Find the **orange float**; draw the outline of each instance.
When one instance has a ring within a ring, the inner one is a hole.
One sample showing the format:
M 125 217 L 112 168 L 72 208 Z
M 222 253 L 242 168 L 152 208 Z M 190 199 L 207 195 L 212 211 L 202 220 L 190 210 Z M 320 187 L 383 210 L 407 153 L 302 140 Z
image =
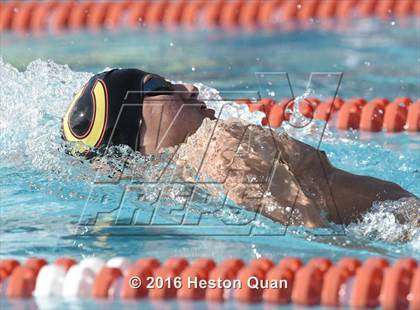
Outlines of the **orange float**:
M 52 15 L 57 4 L 57 1 L 44 1 L 46 2 L 42 2 L 38 3 L 38 5 L 34 7 L 32 14 L 32 18 L 31 18 L 29 26 L 31 30 L 32 31 L 36 33 L 40 33 L 45 31 L 47 27 L 47 22 L 50 15 Z
M 162 287 L 157 287 L 159 286 L 153 285 L 149 290 L 149 297 L 152 299 L 157 299 L 159 300 L 176 298 L 177 294 L 177 290 L 175 286 L 173 281 L 175 277 L 179 277 L 180 273 L 179 269 L 163 266 L 156 269 L 153 273 L 154 281 L 158 278 L 165 279 L 171 279 L 168 284 L 168 281 L 163 281 Z
M 333 97 L 331 97 L 325 100 L 324 103 L 327 103 L 332 105 L 333 106 L 333 110 L 336 111 L 340 109 L 343 105 L 345 102 L 341 97 L 337 96 Z
M 312 18 L 316 16 L 316 14 L 320 1 L 318 0 L 306 0 L 298 4 L 298 8 L 297 18 L 302 21 L 308 21 Z
M 127 269 L 124 278 L 120 268 L 103 267 L 94 280 L 91 296 L 97 298 L 109 298 L 136 299 L 149 297 L 151 300 L 176 298 L 190 300 L 198 300 L 205 299 L 220 302 L 234 297 L 237 302 L 253 303 L 262 301 L 278 305 L 292 303 L 306 306 L 317 305 L 332 307 L 372 308 L 380 306 L 384 309 L 403 309 L 420 310 L 420 269 L 416 260 L 408 257 L 402 257 L 391 267 L 386 259 L 379 257 L 373 257 L 366 260 L 359 269 L 360 261 L 355 258 L 343 257 L 334 266 L 328 258 L 316 257 L 309 260 L 305 267 L 299 258 L 286 257 L 275 267 L 269 258 L 261 258 L 251 261 L 248 266 L 243 267 L 245 263 L 240 259 L 234 258 L 225 260 L 217 265 L 211 258 L 202 258 L 193 262 L 180 273 L 180 268 L 189 262 L 184 258 L 174 257 L 169 259 L 164 263 L 175 267 L 162 266 L 158 268 L 159 260 L 151 257 L 141 259 Z M 48 262 L 42 258 L 29 258 L 22 267 L 17 260 L 0 260 L 0 283 L 7 279 L 6 290 L 6 298 L 30 298 L 35 287 L 39 285 L 36 278 L 38 270 Z M 239 281 L 242 286 L 225 287 L 225 283 L 215 288 L 206 286 L 211 279 L 216 283 L 224 280 Z M 55 264 L 68 268 L 76 263 L 75 259 L 63 257 L 56 260 Z M 254 284 L 258 284 L 259 288 L 251 287 L 249 280 L 251 276 L 255 278 Z M 150 284 L 150 276 L 154 279 L 153 288 L 148 289 L 146 284 Z M 281 287 L 274 287 L 268 283 L 281 283 Z M 347 292 L 350 301 L 342 296 L 343 291 Z M 191 279 L 198 284 L 189 286 Z M 146 267 L 140 265 L 152 266 L 157 269 Z M 13 269 L 11 276 L 8 272 Z
M 225 28 L 230 29 L 232 29 L 238 26 L 239 16 L 243 3 L 243 0 L 231 0 L 224 3 L 223 8 L 220 13 L 220 25 Z
M 339 129 L 345 130 L 352 129 L 357 129 L 359 128 L 361 113 L 361 106 L 356 103 L 352 102 L 346 102 L 341 108 L 338 113 L 338 116 L 336 126 Z
M 211 28 L 215 26 L 219 25 L 220 19 L 220 15 L 225 1 L 223 0 L 214 0 L 216 1 L 211 1 L 206 4 L 204 8 L 203 19 L 204 26 Z
M 142 268 L 153 270 L 158 268 L 159 266 L 160 268 L 160 261 L 157 259 L 153 257 L 144 257 L 146 258 L 142 258 L 136 261 L 136 265 Z
M 181 274 L 181 279 L 182 283 L 181 287 L 177 290 L 177 297 L 181 299 L 193 300 L 197 300 L 204 299 L 206 294 L 206 289 L 205 285 L 206 285 L 208 279 L 209 271 L 203 268 L 194 267 L 191 265 L 185 269 Z M 203 282 L 203 286 L 199 283 Z
M 362 98 L 352 98 L 346 101 L 338 97 L 334 98 L 330 98 L 322 102 L 316 98 L 308 98 L 302 99 L 299 103 L 299 112 L 306 117 L 311 119 L 313 118 L 327 121 L 331 120 L 331 114 L 337 111 L 338 115 L 336 118 L 336 127 L 340 129 L 358 129 L 366 131 L 379 131 L 384 130 L 390 132 L 396 132 L 404 130 L 414 131 L 418 131 L 420 126 L 420 113 L 418 103 L 412 103 L 411 99 L 407 97 L 396 97 L 392 103 L 386 98 L 375 98 L 369 102 Z M 294 104 L 293 100 L 285 99 L 275 104 L 273 99 L 269 98 L 263 98 L 257 102 L 253 102 L 248 99 L 238 99 L 235 103 L 242 104 L 247 104 L 250 112 L 254 112 L 258 111 L 267 114 L 261 121 L 263 126 L 268 125 L 273 128 L 277 128 L 281 126 L 283 121 L 290 118 Z
M 128 21 L 128 22 L 131 28 L 136 28 L 144 24 L 146 14 L 148 10 L 149 6 L 149 1 L 144 0 L 146 1 L 139 1 L 141 2 L 136 1 L 132 2 L 133 3 L 129 6 Z
M 298 13 L 298 9 L 301 5 L 301 3 L 296 0 L 286 0 L 282 6 L 281 9 L 281 16 L 282 22 L 289 22 L 294 21 L 297 17 Z
M 285 257 L 280 261 L 279 266 L 283 268 L 287 268 L 293 271 L 293 272 L 297 272 L 304 264 L 302 260 L 300 258 L 294 257 Z
M 316 109 L 313 117 L 316 119 L 324 120 L 325 121 L 329 121 L 332 113 L 333 113 L 340 109 L 343 104 L 344 104 L 344 100 L 339 97 L 332 97 L 334 98 L 329 98 L 326 100 L 320 103 L 316 106 Z
M 268 125 L 268 124 L 273 128 L 277 128 L 281 126 L 283 122 L 284 121 L 289 119 L 291 113 L 286 113 L 286 109 L 288 109 L 291 103 L 291 100 L 285 99 L 276 104 L 271 108 L 267 118 L 267 124 L 262 124 L 264 125 Z
M 361 265 L 362 264 L 361 261 L 355 258 L 351 257 L 343 257 L 338 261 L 337 266 L 342 267 L 346 269 L 353 275 L 355 274 L 357 270 Z
M 122 273 L 119 268 L 103 267 L 96 276 L 92 289 L 92 297 L 97 298 L 105 298 L 109 297 L 109 293 L 110 289 L 113 284 L 118 278 L 122 277 Z
M 254 102 L 249 101 L 251 102 L 247 103 L 249 111 L 251 112 L 255 112 L 257 111 L 261 112 L 265 112 L 265 108 L 263 104 L 260 101 Z
M 58 258 L 54 263 L 55 265 L 63 267 L 65 269 L 66 273 L 70 268 L 71 267 L 77 263 L 73 258 L 67 257 L 60 257 L 62 258 Z
M 382 130 L 382 126 L 384 117 L 384 107 L 378 102 L 372 101 L 365 105 L 362 109 L 359 128 L 365 131 L 370 131 L 377 132 Z
M 395 102 L 390 104 L 386 107 L 385 112 L 383 123 L 383 127 L 385 131 L 392 132 L 399 132 L 404 130 L 404 127 L 407 121 L 407 117 L 408 111 L 407 106 L 401 103 Z
M 292 300 L 294 304 L 309 306 L 318 305 L 321 301 L 321 295 L 323 283 L 323 275 L 322 271 L 318 268 L 313 266 L 306 266 L 301 268 L 296 272 L 292 294 Z
M 205 258 L 200 258 L 192 262 L 191 267 L 196 268 L 203 269 L 209 271 L 216 267 L 216 264 L 214 260 L 213 259 Z
M 144 18 L 144 22 L 147 27 L 158 27 L 161 23 L 162 22 L 165 11 L 169 6 L 169 2 L 165 0 L 156 0 L 150 2 L 149 6 Z
M 292 291 L 294 283 L 294 278 L 295 276 L 293 271 L 287 268 L 283 268 L 278 266 L 278 267 L 273 268 L 267 273 L 266 278 L 267 281 L 278 281 L 282 280 L 286 281 L 286 287 L 278 288 L 265 288 L 263 292 L 263 300 L 269 303 L 274 304 L 286 304 L 290 303 L 291 299 Z
M 394 103 L 396 103 L 404 105 L 407 107 L 412 103 L 412 101 L 410 97 L 396 97 L 393 102 Z
M 351 17 L 352 15 L 354 6 L 357 4 L 357 0 L 349 0 L 347 1 L 339 1 L 337 5 L 336 11 L 337 17 L 341 18 L 342 19 L 347 19 Z
M 313 118 L 325 121 L 329 122 L 332 112 L 334 112 L 333 106 L 332 104 L 323 102 L 316 108 Z
M 20 265 L 19 261 L 18 261 L 14 259 L 3 259 L 5 260 L 0 260 L 0 268 L 4 269 L 7 273 L 9 276 L 13 271 L 14 269 Z
M 241 269 L 238 274 L 238 278 L 241 284 L 239 288 L 235 289 L 234 296 L 235 300 L 242 303 L 252 303 L 261 302 L 262 298 L 262 290 L 248 285 L 248 281 L 251 277 L 260 280 L 264 280 L 265 274 L 263 270 L 255 267 L 248 266 Z
M 366 99 L 362 98 L 358 97 L 360 98 L 355 97 L 357 98 L 351 98 L 344 102 L 347 103 L 351 103 L 356 105 L 360 107 L 362 107 L 367 104 L 368 101 Z
M 407 309 L 409 303 L 407 299 L 408 294 L 409 294 L 412 277 L 412 271 L 404 268 L 387 268 L 384 274 L 383 283 L 382 282 L 380 297 L 379 296 L 381 307 L 385 310 L 398 310 Z
M 259 14 L 259 10 L 261 6 L 261 0 L 257 0 L 253 1 L 245 1 L 240 12 L 239 17 L 239 24 L 246 29 L 250 30 L 254 30 L 257 26 L 257 19 Z
M 364 262 L 363 267 L 376 267 L 382 269 L 382 270 L 390 266 L 388 260 L 382 257 L 370 257 Z
M 350 306 L 358 308 L 374 308 L 379 306 L 379 296 L 382 283 L 383 275 L 383 271 L 381 268 L 377 267 L 368 266 L 364 264 L 363 266 L 359 268 L 356 274 L 352 289 L 350 300 Z
M 410 289 L 410 292 L 408 296 L 409 304 L 409 309 L 412 310 L 420 310 L 420 268 L 417 268 L 414 272 Z
M 413 9 L 413 13 L 417 16 L 420 16 L 420 2 L 418 1 L 414 1 Z
M 13 22 L 13 20 L 21 5 L 22 4 L 18 1 L 11 1 L 3 4 L 0 11 L 0 31 L 10 30 Z
M 243 260 L 235 258 L 230 258 L 232 259 L 226 259 L 219 264 L 220 267 L 223 267 L 228 269 L 232 269 L 236 271 L 238 271 L 245 266 L 245 264 Z
M 122 21 L 122 19 L 127 8 L 131 2 L 129 1 L 122 1 L 120 2 L 112 2 L 106 12 L 106 14 L 104 22 L 104 26 L 109 29 L 114 30 L 115 30 L 121 25 Z
M 339 1 L 335 0 L 331 0 L 329 1 L 320 1 L 316 14 L 317 12 L 316 17 L 323 19 L 328 19 L 332 18 L 336 16 L 336 12 L 338 4 Z
M 420 131 L 420 100 L 417 100 L 415 103 L 411 104 L 408 108 L 406 125 L 407 131 L 414 132 Z
M 32 297 L 32 293 L 35 287 L 37 274 L 33 269 L 25 266 L 17 266 L 13 271 L 9 278 L 7 287 L 6 296 L 9 298 L 28 298 Z
M 320 104 L 320 100 L 316 98 L 305 98 L 299 102 L 299 112 L 306 117 L 312 119 L 314 115 L 315 110 L 316 110 L 318 105 Z M 292 107 L 293 106 L 289 107 L 292 108 Z
M 403 257 L 399 259 L 398 259 L 394 265 L 393 266 L 394 269 L 402 268 L 407 269 L 411 271 L 414 271 L 418 266 L 418 264 L 416 260 L 412 258 L 407 257 Z
M 377 15 L 383 18 L 388 18 L 394 15 L 394 9 L 396 5 L 396 1 L 394 0 L 380 0 L 382 1 L 378 1 L 378 2 L 375 9 L 376 15 Z
M 93 6 L 91 1 L 84 1 L 82 2 L 77 2 L 72 9 L 71 13 L 69 17 L 68 24 L 69 29 L 75 30 L 79 30 L 86 27 L 87 21 L 88 16 L 92 7 Z
M 189 261 L 182 257 L 172 257 L 165 261 L 165 262 L 164 266 L 178 270 L 180 272 L 184 270 L 185 268 L 189 266 Z
M 257 19 L 259 25 L 266 29 L 271 29 L 275 23 L 275 14 L 276 10 L 280 7 L 281 1 L 279 0 L 273 0 L 271 1 L 262 1 L 259 11 Z
M 316 25 L 323 29 L 332 29 L 335 25 L 333 18 L 337 18 L 340 24 L 352 17 L 369 17 L 375 15 L 386 19 L 391 16 L 404 17 L 411 15 L 420 15 L 420 1 L 412 0 L 292 0 L 217 0 L 212 1 L 200 0 L 147 0 L 137 1 L 127 0 L 117 1 L 113 0 L 95 1 L 84 0 L 80 1 L 73 0 L 65 1 L 52 0 L 42 1 L 30 0 L 26 1 L 10 1 L 0 2 L 0 31 L 11 30 L 19 32 L 25 32 L 29 30 L 39 31 L 45 29 L 45 23 L 49 22 L 49 16 L 59 12 L 58 22 L 54 22 L 53 31 L 60 31 L 68 26 L 72 29 L 80 29 L 86 25 L 86 18 L 91 29 L 98 29 L 104 27 L 110 29 L 115 29 L 121 25 L 126 11 L 128 16 L 128 22 L 132 28 L 142 24 L 153 27 L 164 25 L 170 29 L 180 25 L 193 26 L 203 16 L 203 25 L 208 28 L 220 25 L 229 30 L 239 25 L 248 30 L 254 30 L 258 25 L 271 30 L 275 24 L 280 24 L 285 32 L 295 27 L 297 20 L 303 28 Z M 59 10 L 46 9 L 50 2 L 54 2 Z M 321 23 L 311 23 L 318 18 Z M 68 10 L 63 9 L 67 6 Z
M 9 275 L 9 274 L 6 270 L 5 268 L 0 267 L 0 285 Z
M 87 16 L 87 20 L 86 23 L 88 28 L 92 30 L 99 30 L 104 27 L 105 19 L 107 15 L 112 2 L 108 1 L 105 1 L 101 2 L 93 2 L 93 4 Z
M 26 260 L 24 266 L 30 268 L 34 271 L 36 275 L 38 274 L 40 269 L 44 266 L 48 264 L 48 262 L 44 259 L 43 258 L 31 257 Z
M 50 25 L 53 32 L 58 33 L 59 33 L 65 29 L 69 26 L 69 21 L 74 5 L 75 7 L 75 2 L 73 1 L 68 1 L 64 2 L 58 2 L 53 15 L 52 13 Z
M 396 16 L 399 17 L 405 17 L 409 15 L 413 12 L 414 8 L 414 2 L 417 0 L 408 0 L 404 1 L 398 1 L 396 2 L 394 11 Z
M 20 7 L 18 11 L 16 12 L 12 21 L 11 28 L 13 30 L 20 33 L 24 33 L 28 31 L 29 29 L 30 23 L 33 13 L 34 9 L 40 4 L 34 1 L 29 1 L 27 2 L 23 2 Z
M 373 103 L 376 104 L 382 108 L 385 108 L 390 102 L 387 98 L 383 98 L 380 97 L 376 98 L 375 98 L 370 101 L 369 102 L 369 103 Z
M 171 2 L 169 3 L 167 8 L 164 13 L 164 15 L 162 21 L 163 25 L 170 29 L 172 29 L 176 27 L 181 23 L 181 19 L 183 15 L 183 12 L 187 4 L 185 0 L 179 0 L 181 1 Z
M 151 269 L 137 265 L 133 265 L 128 269 L 123 281 L 120 293 L 120 297 L 124 299 L 134 299 L 143 298 L 147 297 L 148 293 L 147 284 L 147 279 L 152 276 L 153 273 Z M 140 282 L 132 282 L 137 280 Z
M 266 258 L 258 258 L 260 259 L 255 259 L 250 261 L 249 264 L 250 267 L 253 267 L 262 269 L 265 273 L 269 271 L 270 269 L 274 267 L 274 263 L 270 259 Z
M 264 98 L 260 100 L 259 103 L 262 104 L 263 107 L 262 112 L 263 112 L 267 115 L 269 115 L 270 112 L 275 103 L 275 101 L 273 99 L 269 98 Z
M 332 263 L 330 259 L 322 257 L 315 257 L 308 261 L 307 266 L 312 266 L 319 269 L 323 274 L 328 271 L 328 270 L 332 265 Z
M 359 1 L 357 6 L 356 9 L 358 14 L 363 17 L 367 17 L 373 15 L 375 11 L 376 5 L 378 1 L 376 0 L 362 0 L 364 1 Z
M 340 302 L 340 291 L 342 287 L 350 277 L 352 274 L 349 270 L 344 267 L 338 266 L 333 266 L 325 273 L 321 296 L 321 303 L 323 306 L 334 307 L 339 307 L 343 306 Z
M 230 284 L 236 277 L 238 270 L 234 266 L 230 267 L 221 265 L 213 269 L 210 273 L 208 279 L 214 281 L 223 281 L 227 280 Z M 205 298 L 208 300 L 220 302 L 225 300 L 225 288 L 221 285 L 214 288 L 207 288 L 205 294 Z
M 199 18 L 199 16 L 207 2 L 204 0 L 198 0 L 196 1 L 188 1 L 186 4 L 184 9 L 182 13 L 181 20 L 182 24 L 188 26 L 186 27 L 191 27 L 197 25 Z

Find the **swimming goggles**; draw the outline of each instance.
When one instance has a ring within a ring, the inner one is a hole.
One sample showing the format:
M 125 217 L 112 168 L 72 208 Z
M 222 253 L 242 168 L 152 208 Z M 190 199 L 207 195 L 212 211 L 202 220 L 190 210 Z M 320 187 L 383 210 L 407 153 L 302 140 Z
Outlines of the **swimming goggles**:
M 152 75 L 152 76 L 143 86 L 143 93 L 144 97 L 149 97 L 166 94 L 166 95 L 170 94 L 175 90 L 173 84 L 161 77 L 157 75 Z

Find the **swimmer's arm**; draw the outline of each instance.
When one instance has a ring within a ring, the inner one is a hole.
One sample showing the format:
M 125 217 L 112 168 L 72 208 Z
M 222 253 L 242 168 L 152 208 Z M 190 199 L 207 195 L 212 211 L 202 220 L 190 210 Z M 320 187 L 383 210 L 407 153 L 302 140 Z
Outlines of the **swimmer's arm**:
M 341 222 L 347 224 L 356 220 L 360 217 L 360 215 L 369 210 L 375 201 L 384 201 L 388 200 L 395 201 L 404 198 L 415 197 L 415 196 L 398 185 L 394 183 L 368 176 L 364 176 L 353 174 L 337 168 L 333 168 L 328 175 L 328 179 L 331 189 L 331 193 L 338 207 L 339 218 L 334 220 L 336 222 Z
M 239 206 L 247 210 L 259 213 L 279 223 L 286 225 L 303 225 L 311 227 L 326 226 L 326 222 L 315 203 L 307 197 L 297 180 L 284 162 L 278 164 L 275 168 L 275 172 L 268 183 L 267 178 L 271 173 L 277 152 L 270 132 L 260 127 L 255 126 L 251 128 L 253 139 L 244 139 L 244 132 L 247 128 L 240 122 L 220 122 L 214 133 L 211 144 L 207 148 L 208 132 L 212 131 L 213 122 L 207 121 L 193 137 L 189 138 L 187 143 L 183 144 L 180 149 L 180 153 L 185 162 L 179 166 L 188 166 L 195 170 L 203 181 L 209 178 L 221 185 L 228 198 Z M 203 185 L 213 196 L 220 196 L 220 186 L 216 187 L 204 181 Z M 238 145 L 242 145 L 245 143 L 244 151 L 238 151 Z M 184 179 L 191 173 L 184 169 Z
M 269 218 L 274 221 L 284 225 L 302 225 L 308 227 L 323 227 L 327 226 L 327 222 L 322 216 L 315 203 L 305 195 L 297 181 L 284 164 L 278 164 L 270 181 L 265 181 L 253 183 L 248 180 L 262 180 L 266 178 L 272 164 L 261 158 L 255 158 L 255 152 L 253 156 L 242 155 L 238 159 L 235 152 L 226 151 L 212 158 L 213 160 L 205 162 L 201 168 L 205 175 L 209 176 L 223 184 L 223 189 L 229 199 L 248 211 L 255 212 Z M 232 164 L 222 169 L 215 169 L 215 165 L 223 162 L 229 162 Z M 220 194 L 218 190 L 205 185 L 211 194 L 216 196 Z
M 365 212 L 371 208 L 374 201 L 397 200 L 404 197 L 415 197 L 413 195 L 394 183 L 371 177 L 353 174 L 335 167 L 331 163 L 325 153 L 297 140 L 287 137 L 287 143 L 282 144 L 288 146 L 283 153 L 290 169 L 303 187 L 315 189 L 324 199 L 325 207 L 328 211 L 328 220 L 340 224 L 348 224 L 355 221 Z M 317 180 L 313 183 L 311 180 Z
M 283 225 L 314 227 L 324 227 L 329 226 L 327 222 L 322 216 L 319 210 L 315 207 L 313 203 L 308 200 L 301 191 L 293 195 L 283 196 L 280 191 L 273 187 L 271 189 L 272 194 L 270 193 L 261 197 L 261 191 L 257 190 L 252 186 L 244 186 L 232 183 L 228 181 L 223 184 L 224 191 L 227 195 L 227 198 L 232 201 L 238 206 L 248 211 L 260 214 L 274 221 Z M 220 196 L 220 191 L 209 184 L 203 184 L 209 193 L 215 197 Z

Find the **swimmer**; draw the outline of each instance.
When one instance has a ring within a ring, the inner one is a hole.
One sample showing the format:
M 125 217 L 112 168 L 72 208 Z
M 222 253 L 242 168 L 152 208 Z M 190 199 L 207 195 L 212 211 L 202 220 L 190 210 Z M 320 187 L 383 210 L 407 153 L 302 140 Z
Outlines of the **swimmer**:
M 214 110 L 207 108 L 206 104 L 198 99 L 198 89 L 189 84 L 173 84 L 161 76 L 136 69 L 115 69 L 94 75 L 74 98 L 63 118 L 63 138 L 72 143 L 72 152 L 91 156 L 100 155 L 103 149 L 111 145 L 126 145 L 145 155 L 158 154 L 164 150 L 177 147 L 177 163 L 185 180 L 192 177 L 192 171 L 221 184 L 228 198 L 247 210 L 258 212 L 278 223 L 314 227 L 326 227 L 328 223 L 347 224 L 355 221 L 377 201 L 396 200 L 415 196 L 394 183 L 367 176 L 356 175 L 333 167 L 325 153 L 290 137 L 285 133 L 279 133 L 264 127 L 247 123 L 239 119 L 224 120 L 216 119 Z M 217 190 L 209 183 L 202 185 L 212 194 L 217 194 Z

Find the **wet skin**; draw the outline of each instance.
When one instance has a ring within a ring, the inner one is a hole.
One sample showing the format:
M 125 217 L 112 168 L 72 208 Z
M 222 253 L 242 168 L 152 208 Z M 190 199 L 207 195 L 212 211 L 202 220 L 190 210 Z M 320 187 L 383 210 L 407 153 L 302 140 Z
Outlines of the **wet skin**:
M 302 224 L 308 227 L 319 227 L 326 226 L 328 221 L 340 224 L 347 224 L 356 220 L 371 207 L 374 201 L 395 200 L 405 197 L 416 197 L 396 184 L 367 176 L 359 176 L 333 167 L 324 152 L 315 149 L 286 135 L 283 139 L 279 138 L 284 161 L 278 167 L 269 190 L 273 197 L 272 202 L 280 206 L 288 205 L 291 196 L 290 189 L 299 189 L 296 204 L 300 219 L 295 224 Z M 179 145 L 185 142 L 188 137 L 196 133 L 206 118 L 214 120 L 214 110 L 208 109 L 204 102 L 198 100 L 198 90 L 193 85 L 187 84 L 174 85 L 175 91 L 170 94 L 146 97 L 143 102 L 143 121 L 140 131 L 140 151 L 144 154 L 155 154 L 165 148 Z M 224 183 L 224 189 L 237 204 L 249 210 L 258 211 L 275 221 L 286 224 L 285 215 L 281 207 L 269 212 L 268 206 L 262 205 L 257 207 L 254 203 L 245 201 L 242 194 L 235 192 L 241 180 Z M 220 153 L 226 153 L 229 145 L 235 145 L 240 140 L 241 132 L 247 127 L 239 122 L 233 124 L 219 120 L 224 131 L 221 135 L 222 139 L 215 142 Z M 265 158 L 270 147 L 268 142 L 259 152 L 252 154 L 253 159 L 248 161 L 243 158 L 243 171 L 248 171 L 242 178 L 257 177 L 266 177 L 260 174 L 264 165 L 269 165 Z M 213 161 L 201 168 L 211 177 L 216 180 L 230 167 L 220 165 L 221 169 L 213 169 L 219 162 L 223 162 L 227 158 L 220 158 L 215 154 Z M 256 126 L 257 137 L 256 144 L 264 143 L 264 137 L 271 133 L 270 129 Z M 197 143 L 190 146 L 190 163 L 196 162 Z M 146 75 L 145 82 L 151 77 Z M 320 209 L 320 203 L 325 207 Z M 312 192 L 316 193 L 313 199 Z M 322 212 L 328 212 L 322 216 Z
M 215 119 L 214 115 L 215 111 L 207 108 L 204 102 L 197 99 L 198 95 L 198 89 L 190 84 L 174 84 L 175 91 L 171 94 L 159 95 L 151 97 L 146 97 L 143 102 L 143 121 L 140 130 L 140 151 L 145 154 L 154 154 L 163 148 L 177 145 L 184 142 L 186 138 L 196 132 L 205 118 Z M 145 83 L 150 79 L 150 75 L 145 77 Z

